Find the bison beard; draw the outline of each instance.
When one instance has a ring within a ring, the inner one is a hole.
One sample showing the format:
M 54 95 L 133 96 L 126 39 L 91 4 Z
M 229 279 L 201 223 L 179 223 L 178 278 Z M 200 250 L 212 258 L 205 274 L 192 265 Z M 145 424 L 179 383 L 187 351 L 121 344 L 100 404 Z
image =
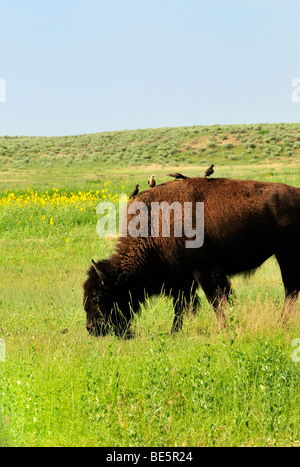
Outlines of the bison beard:
M 174 181 L 160 185 L 154 190 L 149 189 L 141 193 L 136 199 L 150 207 L 152 202 L 181 202 L 205 202 L 205 236 L 204 247 L 197 249 L 185 248 L 186 237 L 175 238 L 171 231 L 171 238 L 158 237 L 151 238 L 149 229 L 149 236 L 145 238 L 122 237 L 118 241 L 115 253 L 108 259 L 94 263 L 88 272 L 88 277 L 84 285 L 84 304 L 87 320 L 86 326 L 89 333 L 97 336 L 104 335 L 111 329 L 119 336 L 129 336 L 132 317 L 138 310 L 145 297 L 159 294 L 163 291 L 172 297 L 175 311 L 172 332 L 178 331 L 181 327 L 184 311 L 197 305 L 196 290 L 201 287 L 215 310 L 220 327 L 224 324 L 225 317 L 223 304 L 227 301 L 231 292 L 230 276 L 255 269 L 274 254 L 279 264 L 285 289 L 285 302 L 281 319 L 287 319 L 298 296 L 300 285 L 300 189 L 282 184 L 267 183 L 226 179 L 214 179 L 192 178 L 183 181 L 179 184 Z M 128 215 L 128 224 L 132 218 Z

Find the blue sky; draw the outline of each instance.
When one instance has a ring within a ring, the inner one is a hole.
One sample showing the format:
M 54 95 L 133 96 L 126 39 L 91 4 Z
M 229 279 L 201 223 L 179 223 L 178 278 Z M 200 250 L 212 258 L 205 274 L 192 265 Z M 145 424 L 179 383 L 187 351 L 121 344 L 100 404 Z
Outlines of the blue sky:
M 0 0 L 0 78 L 6 82 L 6 103 L 0 103 L 0 135 L 65 135 L 140 128 L 241 123 L 300 122 L 300 104 L 292 101 L 292 81 L 300 75 L 300 3 L 296 0 L 226 1 L 174 0 Z

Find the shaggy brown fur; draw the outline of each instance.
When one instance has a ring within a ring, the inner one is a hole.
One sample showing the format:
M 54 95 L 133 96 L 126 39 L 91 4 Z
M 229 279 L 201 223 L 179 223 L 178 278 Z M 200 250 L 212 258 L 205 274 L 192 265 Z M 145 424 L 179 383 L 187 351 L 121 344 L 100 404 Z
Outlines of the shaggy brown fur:
M 164 238 L 160 236 L 156 238 L 126 237 L 119 239 L 115 253 L 108 259 L 97 262 L 97 269 L 103 273 L 103 282 L 92 265 L 88 272 L 88 277 L 84 285 L 84 300 L 87 319 L 87 331 L 98 336 L 106 333 L 108 323 L 112 325 L 117 334 L 125 335 L 133 315 L 139 308 L 139 304 L 145 300 L 145 294 L 149 295 L 160 294 L 162 290 L 173 297 L 175 314 L 172 331 L 178 331 L 181 326 L 184 309 L 192 303 L 198 286 L 202 287 L 209 301 L 213 305 L 220 323 L 225 319 L 221 304 L 230 294 L 230 276 L 256 269 L 272 255 L 276 255 L 281 271 L 286 293 L 285 306 L 281 317 L 287 317 L 293 304 L 297 299 L 300 287 L 300 189 L 282 184 L 223 179 L 190 178 L 179 183 L 173 181 L 157 186 L 155 190 L 148 189 L 140 194 L 134 201 L 144 202 L 149 208 L 152 202 L 205 202 L 205 236 L 204 247 L 197 249 L 185 249 L 185 235 L 181 238 Z M 129 223 L 133 216 L 128 216 Z

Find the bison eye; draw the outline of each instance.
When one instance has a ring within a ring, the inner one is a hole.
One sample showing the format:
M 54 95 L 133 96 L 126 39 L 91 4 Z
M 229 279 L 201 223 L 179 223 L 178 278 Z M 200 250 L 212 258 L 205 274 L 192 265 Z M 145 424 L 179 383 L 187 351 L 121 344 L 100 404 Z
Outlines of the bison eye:
M 99 297 L 94 297 L 93 300 L 95 303 L 99 304 L 101 300 L 101 298 Z

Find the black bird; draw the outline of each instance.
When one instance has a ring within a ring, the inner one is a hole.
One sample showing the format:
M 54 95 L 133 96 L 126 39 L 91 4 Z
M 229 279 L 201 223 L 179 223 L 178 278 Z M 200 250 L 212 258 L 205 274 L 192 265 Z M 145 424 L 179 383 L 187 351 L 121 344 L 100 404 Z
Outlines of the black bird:
M 214 169 L 215 165 L 213 164 L 210 165 L 210 166 L 205 172 L 204 176 L 207 177 L 208 177 L 214 174 Z
M 156 186 L 156 182 L 154 178 L 154 176 L 153 174 L 149 180 L 148 181 L 148 185 L 151 187 L 149 188 L 154 188 Z
M 187 177 L 179 173 L 172 173 L 167 175 L 173 178 L 177 181 L 180 180 L 184 180 L 190 178 L 188 177 Z
M 129 197 L 129 199 L 131 199 L 135 197 L 139 194 L 139 184 L 137 184 L 132 192 Z

